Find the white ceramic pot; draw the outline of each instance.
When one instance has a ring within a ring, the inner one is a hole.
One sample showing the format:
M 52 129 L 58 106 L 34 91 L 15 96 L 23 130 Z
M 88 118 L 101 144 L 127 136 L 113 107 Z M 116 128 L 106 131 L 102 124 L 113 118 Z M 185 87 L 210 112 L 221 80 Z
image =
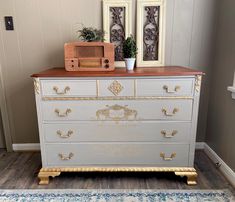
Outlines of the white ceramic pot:
M 135 63 L 136 58 L 125 58 L 125 62 L 127 70 L 129 71 L 133 71 Z

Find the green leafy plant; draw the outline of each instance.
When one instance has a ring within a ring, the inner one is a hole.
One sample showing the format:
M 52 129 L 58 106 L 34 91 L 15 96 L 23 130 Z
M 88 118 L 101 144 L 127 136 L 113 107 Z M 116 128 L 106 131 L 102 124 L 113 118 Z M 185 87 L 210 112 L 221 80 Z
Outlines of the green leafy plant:
M 103 42 L 104 41 L 104 37 L 105 33 L 103 30 L 101 30 L 91 27 L 84 27 L 80 30 L 78 30 L 79 35 L 78 38 L 83 41 L 90 42 L 95 41 L 99 41 Z
M 135 58 L 137 53 L 137 49 L 136 42 L 133 36 L 132 35 L 126 39 L 123 43 L 123 54 L 124 58 Z

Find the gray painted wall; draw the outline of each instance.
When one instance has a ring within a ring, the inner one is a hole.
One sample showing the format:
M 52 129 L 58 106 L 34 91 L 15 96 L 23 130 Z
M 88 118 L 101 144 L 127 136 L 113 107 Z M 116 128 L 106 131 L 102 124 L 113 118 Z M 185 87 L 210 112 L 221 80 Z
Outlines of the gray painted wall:
M 1 117 L 2 119 L 1 114 L 1 110 L 0 113 L 0 148 L 5 148 L 5 141 L 4 137 L 3 128 L 2 120 Z
M 26 0 L 22 1 L 16 0 L 0 0 L 0 60 L 2 63 L 2 72 L 3 76 L 10 122 L 10 126 L 13 143 L 33 143 L 39 141 L 38 136 L 37 123 L 34 96 L 33 85 L 30 74 L 55 66 L 63 66 L 63 43 L 70 41 L 75 40 L 75 34 L 79 23 L 89 26 L 101 27 L 102 23 L 102 19 L 101 0 Z M 189 66 L 202 70 L 208 74 L 204 77 L 200 111 L 197 141 L 204 141 L 205 139 L 209 86 L 210 70 L 212 59 L 211 55 L 213 47 L 214 32 L 217 0 L 167 0 L 167 15 L 166 54 L 166 64 Z M 7 15 L 11 15 L 14 17 L 15 31 L 9 32 L 5 31 L 3 19 Z M 136 7 L 135 0 L 133 0 L 133 11 Z M 135 24 L 134 18 L 135 12 L 133 14 L 133 28 Z
M 235 101 L 231 97 L 231 93 L 227 91 L 227 87 L 233 85 L 233 77 L 235 70 L 235 1 L 233 0 L 222 0 L 224 1 L 219 1 L 218 20 L 216 43 L 216 47 L 215 60 L 212 68 L 212 72 L 211 89 L 209 106 L 208 117 L 208 125 L 207 132 L 206 141 L 213 150 L 235 171 L 235 145 L 234 147 L 235 139 Z

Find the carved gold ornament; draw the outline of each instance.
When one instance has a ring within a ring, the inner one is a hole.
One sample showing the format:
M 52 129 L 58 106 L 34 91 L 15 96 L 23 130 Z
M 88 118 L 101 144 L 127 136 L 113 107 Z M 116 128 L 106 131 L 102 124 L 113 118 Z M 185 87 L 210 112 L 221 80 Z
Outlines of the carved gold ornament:
M 178 176 L 186 176 L 187 178 L 187 184 L 190 185 L 195 185 L 197 184 L 196 180 L 197 176 L 196 170 L 194 168 L 186 167 L 70 167 L 72 168 L 64 167 L 66 168 L 60 167 L 56 167 L 54 168 L 42 168 L 39 173 L 38 177 L 40 180 L 39 184 L 41 185 L 45 185 L 49 184 L 49 176 L 54 177 L 58 176 L 63 172 L 173 172 Z
M 195 88 L 197 92 L 199 92 L 201 87 L 202 76 L 201 75 L 197 75 L 196 77 L 195 84 Z
M 114 94 L 116 96 L 120 95 L 119 94 L 124 88 L 119 82 L 115 80 L 115 81 L 112 82 L 108 88 L 108 90 Z
M 129 110 L 128 105 L 122 106 L 118 105 L 114 105 L 112 106 L 106 105 L 106 108 L 104 109 L 99 110 L 96 112 L 96 116 L 98 120 L 104 120 L 119 121 L 130 120 L 131 117 L 133 121 L 134 120 L 137 118 L 137 111 L 132 109 L 130 109 Z
M 168 117 L 174 116 L 178 111 L 179 113 L 179 109 L 178 108 L 174 108 L 172 112 L 171 113 L 166 110 L 168 109 L 163 108 L 162 111 L 163 112 L 165 116 L 170 116 Z
M 36 94 L 40 94 L 40 85 L 39 78 L 33 78 L 34 82 L 34 89 Z
M 176 153 L 172 153 L 170 157 L 166 157 L 165 153 L 161 152 L 160 154 L 160 158 L 161 156 L 163 160 L 166 161 L 172 161 L 174 157 L 175 158 L 176 157 Z
M 59 88 L 55 86 L 54 85 L 53 89 L 56 93 L 58 95 L 65 95 L 70 89 L 70 87 L 68 86 L 65 87 L 63 91 L 59 91 Z
M 179 86 L 175 86 L 174 90 L 170 90 L 170 88 L 166 85 L 164 85 L 163 88 L 166 92 L 167 93 L 175 93 L 179 91 L 181 87 Z

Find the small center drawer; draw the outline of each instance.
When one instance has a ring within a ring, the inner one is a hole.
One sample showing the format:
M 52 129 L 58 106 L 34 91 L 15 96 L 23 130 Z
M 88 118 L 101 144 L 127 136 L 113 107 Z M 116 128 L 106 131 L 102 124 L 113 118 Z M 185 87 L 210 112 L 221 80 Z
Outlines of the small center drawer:
M 174 166 L 181 167 L 188 166 L 188 162 L 189 144 L 170 144 L 148 143 L 87 143 L 85 144 L 45 144 L 45 151 L 46 157 L 48 164 L 47 166 L 53 166 L 57 167 L 62 166 L 97 165 L 139 165 L 170 166 Z
M 60 97 L 72 96 L 85 97 L 94 97 L 97 95 L 96 82 L 95 80 L 42 80 L 41 83 L 42 90 L 42 94 L 43 96 Z
M 115 97 L 128 96 L 134 96 L 134 80 L 132 79 L 120 79 L 118 80 L 99 80 L 99 96 L 104 97 L 108 96 L 107 97 L 111 96 Z
M 194 79 L 192 78 L 181 78 L 183 79 L 177 78 L 173 78 L 175 79 L 138 79 L 137 82 L 137 88 L 136 86 L 137 92 L 137 96 L 191 96 L 193 95 L 194 85 Z

